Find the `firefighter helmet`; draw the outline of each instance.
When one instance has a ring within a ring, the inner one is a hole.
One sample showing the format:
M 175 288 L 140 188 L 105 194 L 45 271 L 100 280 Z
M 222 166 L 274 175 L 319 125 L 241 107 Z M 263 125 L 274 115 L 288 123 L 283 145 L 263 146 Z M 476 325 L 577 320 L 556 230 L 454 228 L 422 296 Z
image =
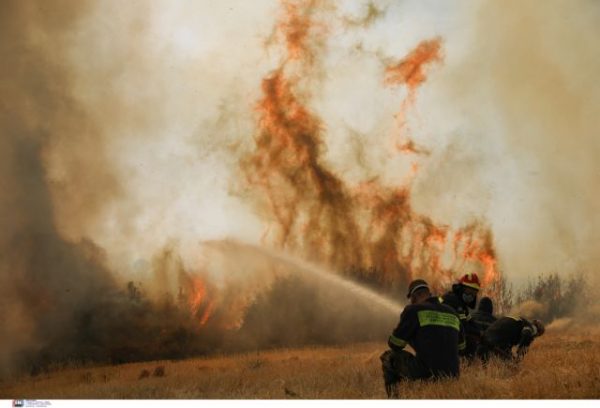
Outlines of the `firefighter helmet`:
M 459 284 L 465 286 L 475 289 L 479 291 L 480 289 L 480 282 L 478 277 L 477 274 L 473 273 L 469 273 L 462 276 L 459 280 Z
M 425 288 L 429 290 L 429 286 L 426 281 L 425 281 L 421 279 L 417 279 L 417 280 L 412 281 L 409 286 L 407 297 L 408 298 L 410 298 L 412 294 L 416 292 L 418 290 Z
M 484 297 L 480 299 L 478 307 L 478 311 L 490 314 L 490 315 L 493 314 L 493 302 L 491 298 L 487 297 Z
M 536 319 L 535 318 L 532 322 L 536 328 L 537 330 L 537 336 L 540 336 L 544 334 L 545 330 L 545 328 L 543 324 L 540 320 Z

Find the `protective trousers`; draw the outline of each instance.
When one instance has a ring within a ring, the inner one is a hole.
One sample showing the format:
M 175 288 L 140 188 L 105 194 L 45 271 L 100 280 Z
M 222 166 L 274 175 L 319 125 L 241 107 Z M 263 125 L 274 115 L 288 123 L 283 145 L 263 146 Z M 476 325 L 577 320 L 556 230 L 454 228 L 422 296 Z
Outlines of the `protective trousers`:
M 505 361 L 512 361 L 513 357 L 512 352 L 510 347 L 501 347 L 493 345 L 483 340 L 479 345 L 477 349 L 477 356 L 481 359 L 483 363 L 487 363 L 492 356 L 497 357 Z
M 397 398 L 398 394 L 397 383 L 402 380 L 413 380 L 426 379 L 431 377 L 430 371 L 412 354 L 404 350 L 399 351 L 387 350 L 380 357 L 382 363 L 382 367 L 385 387 L 388 398 Z

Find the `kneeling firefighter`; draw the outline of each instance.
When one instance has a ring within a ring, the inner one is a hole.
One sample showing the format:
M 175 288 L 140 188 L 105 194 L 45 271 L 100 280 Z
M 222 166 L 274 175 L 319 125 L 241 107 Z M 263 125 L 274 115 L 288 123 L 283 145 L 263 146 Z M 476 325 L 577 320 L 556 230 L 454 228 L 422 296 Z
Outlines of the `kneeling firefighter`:
M 469 308 L 474 309 L 477 302 L 477 295 L 480 289 L 480 283 L 477 274 L 473 273 L 468 273 L 461 277 L 458 282 L 452 285 L 452 289 L 439 299 L 442 303 L 451 307 L 458 314 L 462 328 L 465 334 L 466 346 L 461 352 L 461 356 L 471 359 L 476 355 L 477 346 L 480 340 L 480 332 L 478 328 L 470 322 Z
M 400 321 L 388 340 L 389 350 L 383 353 L 381 358 L 386 392 L 389 398 L 398 396 L 397 382 L 404 380 L 435 379 L 445 377 L 459 377 L 459 347 L 464 347 L 464 337 L 458 316 L 450 306 L 442 305 L 437 297 L 432 297 L 428 284 L 423 280 L 414 280 L 409 286 L 408 297 L 412 303 L 405 307 L 400 317 Z M 410 353 L 404 349 L 407 344 L 411 346 L 415 354 Z

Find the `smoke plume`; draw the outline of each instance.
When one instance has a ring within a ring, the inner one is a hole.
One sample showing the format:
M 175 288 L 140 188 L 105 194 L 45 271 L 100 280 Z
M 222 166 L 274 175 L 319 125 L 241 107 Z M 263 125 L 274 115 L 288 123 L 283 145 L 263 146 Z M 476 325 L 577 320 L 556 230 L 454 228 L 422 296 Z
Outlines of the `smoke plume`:
M 499 296 L 501 273 L 517 282 L 540 272 L 593 270 L 598 259 L 598 170 L 599 88 L 593 79 L 600 66 L 598 4 L 592 1 L 513 2 L 509 6 L 489 2 L 429 8 L 425 2 L 371 2 L 341 5 L 326 1 L 181 2 L 55 1 L 51 7 L 43 2 L 7 0 L 0 13 L 1 54 L 0 165 L 0 301 L 0 368 L 3 375 L 25 368 L 35 371 L 69 359 L 119 362 L 159 358 L 178 358 L 193 354 L 312 343 L 329 343 L 384 338 L 395 320 L 371 302 L 308 276 L 302 268 L 282 264 L 260 252 L 223 244 L 225 238 L 260 244 L 323 264 L 326 269 L 399 296 L 410 279 L 424 276 L 439 292 L 463 272 L 479 272 L 488 293 Z
M 2 132 L 0 152 L 2 194 L 0 198 L 0 212 L 2 216 L 2 231 L 0 235 L 0 269 L 2 309 L 3 320 L 0 349 L 0 364 L 3 369 L 10 366 L 31 350 L 39 349 L 44 342 L 54 342 L 72 326 L 72 312 L 94 294 L 109 290 L 113 284 L 112 276 L 101 266 L 103 252 L 89 241 L 67 243 L 58 233 L 54 219 L 54 205 L 45 169 L 46 149 L 57 136 L 69 134 L 74 137 L 79 131 L 97 153 L 97 157 L 102 157 L 102 147 L 95 144 L 94 134 L 96 129 L 71 99 L 69 75 L 60 58 L 53 50 L 60 50 L 71 22 L 87 9 L 84 3 L 74 6 L 64 1 L 54 9 L 45 8 L 30 2 L 11 1 L 4 4 L 0 24 L 3 39 L 1 43 L 3 59 L 1 81 L 3 100 L 0 121 Z M 80 168 L 82 174 L 94 174 L 107 199 L 118 190 L 118 183 L 91 163 Z M 93 216 L 94 210 L 92 206 L 84 216 Z
M 490 223 L 495 234 L 499 259 L 507 276 L 519 284 L 538 274 L 556 272 L 563 274 L 584 271 L 596 277 L 598 230 L 598 140 L 595 136 L 600 126 L 598 115 L 600 88 L 593 78 L 600 66 L 600 54 L 594 40 L 600 33 L 596 20 L 600 12 L 600 6 L 594 1 L 565 2 L 558 0 L 540 4 L 534 1 L 502 3 L 487 2 L 473 10 L 472 39 L 461 52 L 465 57 L 447 63 L 447 68 L 436 77 L 436 86 L 421 100 L 423 110 L 435 100 L 437 107 L 427 111 L 430 119 L 443 134 L 448 149 L 437 149 L 431 159 L 438 164 L 424 168 L 415 191 L 415 206 L 435 217 L 458 219 L 464 214 L 482 214 Z

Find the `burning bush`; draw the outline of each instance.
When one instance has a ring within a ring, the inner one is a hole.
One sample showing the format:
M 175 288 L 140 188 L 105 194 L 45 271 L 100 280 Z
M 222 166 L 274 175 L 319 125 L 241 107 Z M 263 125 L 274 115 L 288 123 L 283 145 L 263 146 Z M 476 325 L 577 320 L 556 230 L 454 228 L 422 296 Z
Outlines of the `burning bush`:
M 124 290 L 98 296 L 74 312 L 70 329 L 54 339 L 50 339 L 41 349 L 31 352 L 23 368 L 29 369 L 33 375 L 46 370 L 52 365 L 93 362 L 118 363 L 164 359 L 174 359 L 207 353 L 215 349 L 221 342 L 222 333 L 212 328 L 205 328 L 191 315 L 188 303 L 177 303 L 168 298 L 158 301 L 152 301 L 133 283 L 129 282 Z

